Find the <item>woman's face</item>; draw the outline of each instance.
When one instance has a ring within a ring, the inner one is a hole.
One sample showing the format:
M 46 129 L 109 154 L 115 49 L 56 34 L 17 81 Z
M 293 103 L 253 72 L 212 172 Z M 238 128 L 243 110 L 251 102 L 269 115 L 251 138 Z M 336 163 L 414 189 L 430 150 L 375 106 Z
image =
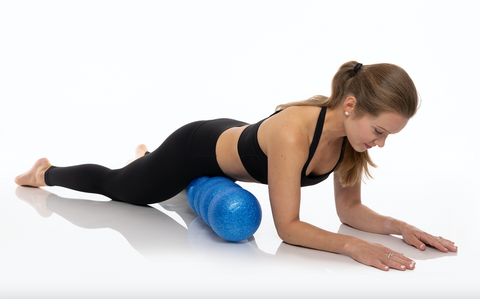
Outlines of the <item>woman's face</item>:
M 366 115 L 356 118 L 348 115 L 345 126 L 347 137 L 353 148 L 358 152 L 363 152 L 375 146 L 384 147 L 386 139 L 390 134 L 395 134 L 401 131 L 408 123 L 408 119 L 394 112 L 381 113 L 377 118 L 371 115 Z

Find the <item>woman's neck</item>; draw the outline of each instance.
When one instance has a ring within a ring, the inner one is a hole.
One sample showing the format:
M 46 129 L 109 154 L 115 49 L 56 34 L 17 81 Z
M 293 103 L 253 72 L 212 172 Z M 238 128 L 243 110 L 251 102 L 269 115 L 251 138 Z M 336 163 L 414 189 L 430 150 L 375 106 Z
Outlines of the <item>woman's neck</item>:
M 346 136 L 344 121 L 345 121 L 345 115 L 343 111 L 342 107 L 338 108 L 328 108 L 325 118 L 324 126 L 322 134 L 322 139 L 327 139 L 327 143 L 332 142 L 338 139 Z

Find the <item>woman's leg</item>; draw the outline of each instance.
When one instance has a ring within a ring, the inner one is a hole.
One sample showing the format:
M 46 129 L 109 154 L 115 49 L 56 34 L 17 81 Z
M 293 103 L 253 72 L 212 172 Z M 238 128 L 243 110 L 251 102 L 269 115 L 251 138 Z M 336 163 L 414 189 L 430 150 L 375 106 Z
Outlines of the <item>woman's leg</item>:
M 168 137 L 160 147 L 151 153 L 134 161 L 120 169 L 113 170 L 99 165 L 89 164 L 66 167 L 51 166 L 47 159 L 38 160 L 30 171 L 16 178 L 17 184 L 39 187 L 44 186 L 60 186 L 79 191 L 102 194 L 112 199 L 140 205 L 155 203 L 169 199 L 185 189 L 189 182 L 200 175 L 190 163 L 189 154 L 189 146 L 190 140 L 196 129 L 202 122 L 195 122 L 182 127 Z
M 47 186 L 44 179 L 44 175 L 46 170 L 52 166 L 47 158 L 42 158 L 37 161 L 30 170 L 25 173 L 20 175 L 15 178 L 15 183 L 22 186 L 39 187 Z M 127 161 L 126 165 L 127 165 L 136 160 L 142 157 L 146 154 L 149 153 L 147 148 L 145 144 L 141 144 L 135 148 L 135 153 L 134 158 Z

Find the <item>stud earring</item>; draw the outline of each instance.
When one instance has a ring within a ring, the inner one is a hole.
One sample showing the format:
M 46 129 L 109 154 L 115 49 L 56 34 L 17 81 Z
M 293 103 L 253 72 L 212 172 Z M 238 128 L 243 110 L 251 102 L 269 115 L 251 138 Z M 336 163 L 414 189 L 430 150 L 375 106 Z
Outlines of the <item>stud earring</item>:
M 345 115 L 348 116 L 349 114 L 349 112 L 345 111 Z

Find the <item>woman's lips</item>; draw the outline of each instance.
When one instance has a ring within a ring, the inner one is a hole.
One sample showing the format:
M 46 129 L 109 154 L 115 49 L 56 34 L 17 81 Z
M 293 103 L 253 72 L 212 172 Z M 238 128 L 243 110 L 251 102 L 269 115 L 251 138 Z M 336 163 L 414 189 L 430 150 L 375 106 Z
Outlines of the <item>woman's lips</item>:
M 366 148 L 367 149 L 373 148 L 371 147 L 373 146 L 369 146 L 368 144 L 365 144 Z

